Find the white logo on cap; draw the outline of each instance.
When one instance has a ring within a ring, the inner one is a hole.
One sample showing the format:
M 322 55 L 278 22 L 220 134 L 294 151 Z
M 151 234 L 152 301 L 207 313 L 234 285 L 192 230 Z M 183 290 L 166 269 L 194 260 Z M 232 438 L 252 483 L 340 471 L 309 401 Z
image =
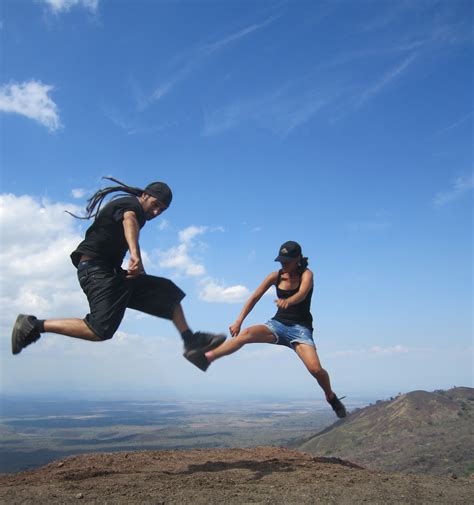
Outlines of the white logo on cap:
M 286 248 L 282 248 L 281 251 L 281 253 L 286 254 L 288 253 L 288 250 Z

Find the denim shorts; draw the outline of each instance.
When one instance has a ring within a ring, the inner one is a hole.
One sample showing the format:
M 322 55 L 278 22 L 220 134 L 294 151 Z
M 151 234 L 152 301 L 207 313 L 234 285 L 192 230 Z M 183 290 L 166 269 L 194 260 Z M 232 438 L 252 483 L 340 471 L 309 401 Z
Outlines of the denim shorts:
M 294 325 L 286 325 L 274 319 L 270 319 L 265 324 L 275 336 L 277 340 L 276 340 L 275 344 L 286 346 L 294 350 L 293 344 L 297 343 L 306 344 L 315 347 L 315 344 L 313 340 L 313 330 L 301 325 L 296 324 Z

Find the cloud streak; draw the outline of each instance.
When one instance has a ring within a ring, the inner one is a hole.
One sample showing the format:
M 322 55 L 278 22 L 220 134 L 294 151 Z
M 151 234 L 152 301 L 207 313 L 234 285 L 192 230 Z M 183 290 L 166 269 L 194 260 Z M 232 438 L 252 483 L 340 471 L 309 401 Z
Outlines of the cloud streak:
M 298 92 L 293 85 L 286 88 L 253 100 L 237 102 L 205 114 L 203 127 L 201 132 L 202 136 L 215 136 L 237 127 L 244 123 L 253 123 L 281 137 L 286 137 L 295 129 L 312 119 L 318 112 L 332 101 L 332 97 L 313 89 L 305 92 Z
M 42 0 L 54 13 L 59 14 L 57 13 L 68 12 L 72 8 L 77 6 L 82 7 L 91 11 L 92 12 L 96 12 L 98 8 L 99 0 Z
M 180 68 L 175 71 L 174 75 L 155 88 L 152 94 L 148 97 L 141 96 L 138 105 L 139 109 L 143 109 L 151 105 L 165 96 L 177 85 L 184 80 L 193 72 L 201 66 L 210 56 L 223 50 L 253 33 L 262 29 L 273 22 L 278 17 L 274 16 L 260 23 L 254 24 L 240 30 L 212 43 L 201 45 L 189 52 L 185 57 L 185 61 Z
M 456 200 L 460 198 L 470 191 L 474 188 L 474 175 L 472 174 L 466 176 L 461 176 L 455 179 L 453 183 L 451 188 L 447 191 L 437 193 L 433 201 L 434 205 L 438 207 L 441 207 Z
M 397 344 L 397 345 L 386 347 L 376 346 L 366 349 L 348 350 L 336 351 L 332 353 L 328 353 L 328 356 L 335 357 L 352 357 L 356 356 L 363 357 L 361 356 L 374 357 L 384 357 L 405 354 L 407 354 L 415 350 L 408 347 Z
M 47 128 L 51 132 L 58 130 L 61 126 L 57 104 L 51 98 L 49 94 L 54 88 L 53 86 L 44 84 L 39 81 L 32 80 L 21 83 L 13 83 L 5 85 L 0 88 L 0 111 L 7 113 L 13 113 L 25 116 L 38 122 Z
M 371 99 L 378 94 L 393 81 L 401 75 L 413 62 L 418 54 L 414 53 L 390 69 L 379 79 L 365 90 L 362 93 L 356 101 L 356 108 L 360 108 L 364 105 Z

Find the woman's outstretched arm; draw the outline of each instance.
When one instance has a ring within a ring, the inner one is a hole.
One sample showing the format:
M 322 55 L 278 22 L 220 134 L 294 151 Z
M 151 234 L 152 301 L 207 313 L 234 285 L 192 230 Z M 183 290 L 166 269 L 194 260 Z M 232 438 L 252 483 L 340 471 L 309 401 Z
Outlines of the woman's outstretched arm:
M 251 311 L 256 304 L 270 287 L 272 285 L 276 284 L 278 277 L 278 272 L 273 272 L 267 276 L 261 284 L 254 292 L 247 301 L 241 311 L 237 319 L 229 328 L 230 333 L 232 337 L 236 336 L 240 333 L 240 329 L 243 322 L 247 316 Z

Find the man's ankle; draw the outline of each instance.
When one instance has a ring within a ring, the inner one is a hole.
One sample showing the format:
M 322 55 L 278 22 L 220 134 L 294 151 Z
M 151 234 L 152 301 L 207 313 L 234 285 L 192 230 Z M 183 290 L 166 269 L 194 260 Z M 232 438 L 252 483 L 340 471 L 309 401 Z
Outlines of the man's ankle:
M 194 336 L 193 332 L 188 328 L 188 329 L 180 333 L 185 345 L 187 345 L 191 344 L 192 341 Z
M 43 320 L 37 319 L 34 324 L 35 325 L 35 329 L 40 333 L 45 333 L 45 320 Z

